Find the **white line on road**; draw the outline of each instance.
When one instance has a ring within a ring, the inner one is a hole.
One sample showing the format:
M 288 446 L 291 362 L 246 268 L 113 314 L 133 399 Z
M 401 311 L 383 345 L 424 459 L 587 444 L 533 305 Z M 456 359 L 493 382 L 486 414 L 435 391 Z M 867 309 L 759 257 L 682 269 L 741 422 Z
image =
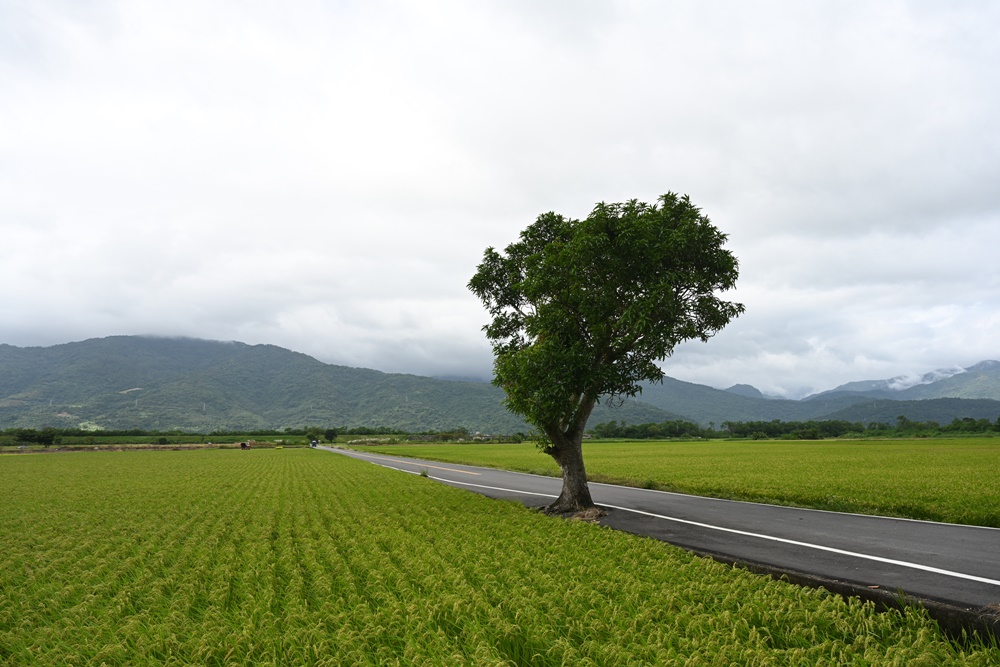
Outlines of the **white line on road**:
M 556 498 L 557 494 L 542 493 L 511 489 L 457 481 L 458 480 L 450 480 L 431 476 L 430 479 L 443 482 L 499 491 L 511 492 L 521 495 L 529 495 Z
M 693 494 L 653 489 L 640 489 L 644 493 L 657 494 L 688 498 L 694 498 L 721 503 L 748 504 L 787 509 L 793 509 L 799 512 L 806 512 L 853 516 L 879 520 L 880 519 L 891 521 L 930 524 L 941 526 L 958 526 L 964 529 L 970 529 L 992 531 L 1000 531 L 999 527 L 976 525 L 893 516 L 884 516 L 843 511 L 838 511 L 788 505 L 703 496 Z M 618 489 L 625 488 L 621 485 L 591 481 L 587 483 L 592 486 L 605 486 Z M 523 473 L 515 472 L 514 474 L 528 475 L 530 473 Z M 627 487 L 639 490 L 638 487 Z
M 892 559 L 815 544 L 767 535 L 707 524 L 625 507 L 603 504 L 600 506 L 631 512 L 664 520 L 735 534 L 833 553 L 889 564 L 992 585 L 1000 587 L 1000 580 L 991 579 L 900 560 Z M 553 494 L 544 494 L 469 483 L 435 477 L 430 478 L 447 483 L 526 495 L 557 497 Z
M 372 459 L 377 459 L 408 465 L 412 465 L 424 468 L 436 469 L 441 470 L 476 476 L 480 476 L 482 473 L 454 468 L 445 467 L 416 462 L 412 460 L 403 460 L 386 457 L 371 455 L 367 455 Z M 388 467 L 392 468 L 392 466 L 384 466 Z

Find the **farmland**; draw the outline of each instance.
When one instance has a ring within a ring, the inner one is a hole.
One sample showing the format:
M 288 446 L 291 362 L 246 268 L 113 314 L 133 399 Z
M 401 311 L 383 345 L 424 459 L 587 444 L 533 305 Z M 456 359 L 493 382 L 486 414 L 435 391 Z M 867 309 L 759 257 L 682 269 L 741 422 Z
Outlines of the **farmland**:
M 751 664 L 760 665 L 1000 665 L 1000 648 L 949 643 L 921 610 L 879 613 L 869 604 L 752 575 L 660 543 L 584 523 L 551 519 L 512 503 L 494 501 L 425 480 L 309 449 L 78 453 L 0 457 L 0 487 L 8 491 L 0 508 L 0 665 L 226 665 L 523 665 Z
M 861 441 L 794 441 L 584 442 L 588 478 L 595 480 L 699 495 L 832 510 L 1000 527 L 1000 438 L 980 438 Z M 365 449 L 403 455 L 558 476 L 559 471 L 553 460 L 528 443 L 519 445 L 412 445 Z

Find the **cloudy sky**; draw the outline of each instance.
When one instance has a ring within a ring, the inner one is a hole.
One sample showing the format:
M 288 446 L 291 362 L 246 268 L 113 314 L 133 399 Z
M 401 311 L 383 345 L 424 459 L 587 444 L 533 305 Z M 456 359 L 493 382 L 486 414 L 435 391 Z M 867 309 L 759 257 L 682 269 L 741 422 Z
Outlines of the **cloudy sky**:
M 739 287 L 729 296 L 746 304 L 746 313 L 708 343 L 685 343 L 663 366 L 670 376 L 719 387 L 748 382 L 767 392 L 794 397 L 852 380 L 883 378 L 1000 358 L 1000 24 L 1000 2 L 819 0 L 815 2 L 514 0 L 393 2 L 378 0 L 226 1 L 0 0 L 0 344 L 48 345 L 118 334 L 176 335 L 279 345 L 334 363 L 430 375 L 488 377 L 493 358 L 481 331 L 487 315 L 466 286 L 486 246 L 503 247 L 544 211 L 584 218 L 598 201 L 653 200 L 669 190 L 687 194 L 725 232 L 742 268 Z

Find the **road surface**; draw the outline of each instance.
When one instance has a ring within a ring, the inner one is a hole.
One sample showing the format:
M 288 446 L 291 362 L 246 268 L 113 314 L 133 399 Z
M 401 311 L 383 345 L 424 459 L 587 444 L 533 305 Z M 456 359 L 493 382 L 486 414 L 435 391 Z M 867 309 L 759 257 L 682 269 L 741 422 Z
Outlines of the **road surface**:
M 900 592 L 923 603 L 945 627 L 972 627 L 1000 631 L 1000 529 L 821 511 L 716 499 L 605 484 L 590 483 L 593 501 L 609 513 L 600 522 L 610 527 L 652 537 L 704 555 L 802 583 L 892 604 Z M 340 454 L 412 473 L 425 473 L 432 479 L 492 497 L 515 500 L 531 507 L 543 507 L 560 494 L 561 479 L 500 470 L 323 447 Z

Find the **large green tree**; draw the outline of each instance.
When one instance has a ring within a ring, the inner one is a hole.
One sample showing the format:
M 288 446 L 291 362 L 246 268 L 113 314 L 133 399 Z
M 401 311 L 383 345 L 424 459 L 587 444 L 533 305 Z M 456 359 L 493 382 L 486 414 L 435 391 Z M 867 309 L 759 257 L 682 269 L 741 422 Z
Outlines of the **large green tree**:
M 506 391 L 505 405 L 543 433 L 542 450 L 553 457 L 562 470 L 562 494 L 548 509 L 559 513 L 580 511 L 593 507 L 583 459 L 582 440 L 587 421 L 597 401 L 618 401 L 641 392 L 641 382 L 662 380 L 663 372 L 657 363 L 670 355 L 679 342 L 696 338 L 706 341 L 745 309 L 742 304 L 722 300 L 718 293 L 734 288 L 738 273 L 738 261 L 723 245 L 727 238 L 685 197 L 669 192 L 653 204 L 631 201 L 613 204 L 599 203 L 585 220 L 569 219 L 554 213 L 543 214 L 501 253 L 489 247 L 468 287 L 484 303 L 493 320 L 483 328 L 495 353 L 494 383 Z

